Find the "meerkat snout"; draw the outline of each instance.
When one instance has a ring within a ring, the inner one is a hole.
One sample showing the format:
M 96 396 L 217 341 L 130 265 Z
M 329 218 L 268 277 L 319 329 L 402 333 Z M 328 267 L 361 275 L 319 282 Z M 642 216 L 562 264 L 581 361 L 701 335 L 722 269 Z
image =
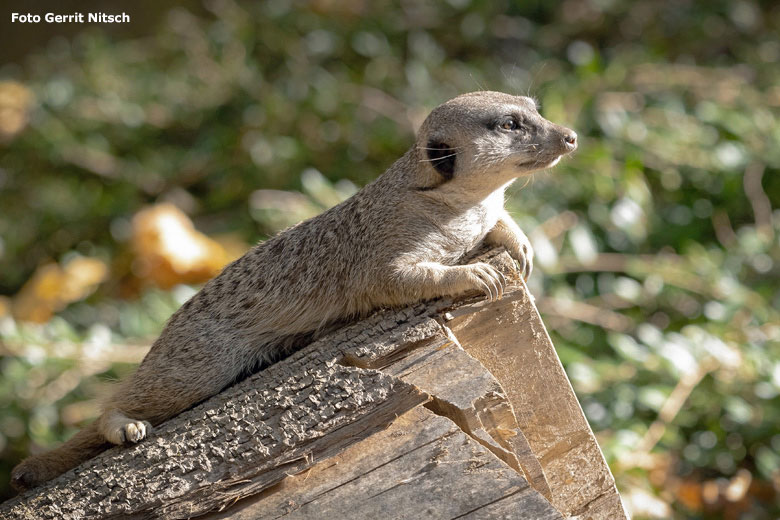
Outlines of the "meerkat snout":
M 577 133 L 572 130 L 568 130 L 568 133 L 565 134 L 563 138 L 566 146 L 570 151 L 576 150 L 577 146 Z

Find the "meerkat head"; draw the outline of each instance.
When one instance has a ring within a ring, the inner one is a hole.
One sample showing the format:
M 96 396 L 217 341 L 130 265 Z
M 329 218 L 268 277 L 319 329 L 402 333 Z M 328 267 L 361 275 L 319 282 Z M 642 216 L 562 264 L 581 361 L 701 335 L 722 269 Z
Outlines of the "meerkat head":
M 577 149 L 577 134 L 572 130 L 555 124 L 543 118 L 538 112 L 536 102 L 531 98 L 487 91 L 481 91 L 458 96 L 433 110 L 423 124 L 418 135 L 417 144 L 420 160 L 429 165 L 431 177 L 439 176 L 438 184 L 460 178 L 500 186 L 518 177 L 553 166 L 565 155 Z

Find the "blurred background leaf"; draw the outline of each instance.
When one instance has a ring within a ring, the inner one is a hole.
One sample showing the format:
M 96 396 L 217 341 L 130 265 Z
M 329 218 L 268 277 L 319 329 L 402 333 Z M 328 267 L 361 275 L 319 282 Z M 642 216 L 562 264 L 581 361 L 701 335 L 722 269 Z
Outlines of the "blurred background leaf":
M 95 399 L 139 360 L 169 315 L 225 263 L 259 240 L 341 201 L 388 167 L 412 143 L 414 130 L 433 106 L 465 91 L 489 89 L 536 96 L 547 119 L 576 128 L 582 140 L 579 152 L 554 170 L 517 183 L 510 193 L 509 208 L 535 244 L 538 268 L 529 283 L 557 348 L 634 518 L 777 519 L 780 487 L 780 211 L 780 6 L 768 1 L 671 2 L 658 0 L 367 2 L 363 0 L 237 3 L 231 0 L 173 3 L 119 1 L 111 8 L 130 13 L 134 21 L 122 26 L 6 25 L 0 83 L 0 331 L 0 494 L 8 497 L 7 472 L 26 452 L 47 449 L 96 416 Z M 40 6 L 40 12 L 88 11 L 89 1 Z

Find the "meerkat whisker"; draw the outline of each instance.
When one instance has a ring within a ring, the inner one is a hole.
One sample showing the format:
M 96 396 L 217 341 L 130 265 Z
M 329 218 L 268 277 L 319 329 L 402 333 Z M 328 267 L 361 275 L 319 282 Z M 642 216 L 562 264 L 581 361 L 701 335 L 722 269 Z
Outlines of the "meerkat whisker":
M 415 147 L 419 150 L 431 150 L 440 151 L 443 149 L 441 148 L 434 148 L 430 147 L 418 146 L 419 147 Z M 457 150 L 461 149 L 461 147 L 447 147 L 447 150 Z
M 439 161 L 447 158 L 454 157 L 458 154 L 454 153 L 452 154 L 446 155 L 430 159 L 422 159 L 418 161 L 420 162 L 428 162 Z

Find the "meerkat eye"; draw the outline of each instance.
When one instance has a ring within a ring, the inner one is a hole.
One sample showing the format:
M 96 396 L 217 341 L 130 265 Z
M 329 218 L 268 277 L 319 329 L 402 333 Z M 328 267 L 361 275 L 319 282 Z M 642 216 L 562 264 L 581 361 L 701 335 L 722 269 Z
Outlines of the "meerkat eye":
M 502 131 L 515 132 L 523 129 L 523 126 L 516 116 L 505 116 L 498 119 L 495 123 L 495 128 Z

